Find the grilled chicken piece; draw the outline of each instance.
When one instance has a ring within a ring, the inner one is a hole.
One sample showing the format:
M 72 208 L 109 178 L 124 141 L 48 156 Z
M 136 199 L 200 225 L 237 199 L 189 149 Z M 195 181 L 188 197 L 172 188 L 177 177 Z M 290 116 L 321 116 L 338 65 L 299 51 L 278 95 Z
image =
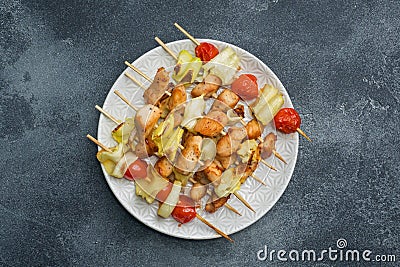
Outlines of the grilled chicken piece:
M 212 107 L 212 109 L 218 109 L 225 112 L 229 109 L 233 109 L 236 105 L 240 99 L 239 96 L 229 89 L 224 89 L 218 96 Z
M 194 174 L 193 179 L 196 181 L 204 185 L 208 184 L 210 183 L 205 174 L 204 171 L 198 171 Z
M 157 107 L 149 104 L 144 106 L 138 110 L 135 116 L 135 126 L 137 130 L 139 139 L 139 141 L 143 141 L 150 133 L 153 129 L 161 115 L 161 110 Z
M 224 169 L 228 169 L 232 164 L 234 164 L 237 159 L 237 154 L 235 153 L 230 154 L 232 155 L 226 156 L 221 156 L 217 155 L 216 158 L 221 164 L 222 165 Z
M 221 207 L 229 200 L 230 195 L 226 196 L 228 197 L 223 197 L 219 198 L 213 193 L 209 198 L 205 207 L 205 210 L 210 213 L 214 213 L 216 211 Z
M 185 107 L 182 105 L 181 105 L 177 107 L 172 111 L 174 116 L 174 128 L 180 125 L 181 125 L 182 122 L 184 117 L 184 113 Z
M 243 127 L 232 127 L 228 130 L 228 134 L 219 139 L 216 146 L 217 150 L 217 155 L 223 157 L 227 157 L 238 150 L 241 143 L 243 139 L 247 136 L 246 129 Z
M 140 140 L 137 145 L 136 143 L 135 150 L 135 154 L 140 158 L 146 158 L 151 156 L 155 154 L 154 153 L 158 151 L 158 147 L 155 144 L 151 139 L 151 138 L 146 137 L 144 140 Z
M 199 83 L 191 92 L 192 97 L 197 97 L 203 94 L 206 96 L 204 97 L 209 97 L 213 94 L 218 90 L 222 83 L 222 80 L 217 76 L 210 74 L 204 78 L 203 82 Z
M 220 183 L 220 178 L 224 169 L 220 162 L 219 161 L 214 159 L 214 160 L 210 165 L 206 167 L 203 171 L 208 180 L 216 186 Z
M 256 119 L 253 119 L 247 123 L 245 127 L 247 134 L 247 138 L 250 139 L 256 139 L 261 136 L 262 131 L 262 127 L 258 122 Z
M 242 105 L 238 105 L 237 107 L 233 109 L 238 116 L 244 118 L 244 106 Z
M 155 169 L 162 177 L 166 178 L 172 174 L 173 170 L 173 166 L 169 160 L 164 156 L 163 156 L 155 163 L 154 167 Z
M 165 93 L 165 91 L 169 91 L 173 88 L 170 83 L 169 72 L 168 72 L 163 68 L 159 68 L 156 74 L 152 83 L 145 91 L 143 95 L 144 99 L 147 104 L 156 105 L 158 104 L 162 97 Z
M 191 137 L 195 136 L 195 134 L 194 133 L 189 131 L 185 129 L 184 133 L 182 137 L 182 143 L 185 148 L 187 144 L 186 144 L 190 136 Z
M 207 186 L 200 183 L 194 183 L 192 187 L 191 186 L 190 195 L 191 199 L 195 201 L 196 202 L 200 200 L 206 195 L 207 191 Z
M 257 149 L 254 150 L 248 162 L 246 163 L 242 163 L 237 166 L 236 171 L 238 175 L 241 175 L 240 181 L 242 185 L 248 177 L 249 176 L 257 169 L 258 164 L 261 159 L 260 152 L 260 146 L 258 146 Z
M 275 144 L 277 140 L 277 136 L 273 133 L 271 132 L 265 137 L 264 142 L 260 143 L 259 145 L 261 149 L 261 156 L 264 160 L 265 159 L 269 158 L 272 154 L 274 152 L 272 152 L 275 148 Z
M 184 85 L 177 85 L 172 91 L 170 98 L 169 96 L 169 101 L 168 105 L 170 110 L 172 110 L 182 103 L 186 102 L 187 98 L 186 91 Z
M 191 136 L 189 137 L 188 137 L 185 143 L 185 147 L 178 156 L 176 163 L 176 170 L 183 174 L 186 175 L 191 172 L 193 172 L 200 158 L 201 153 L 202 137 L 200 136 Z
M 226 114 L 223 112 L 219 110 L 211 110 L 206 116 L 198 120 L 193 130 L 203 135 L 210 137 L 214 137 L 220 134 L 223 129 L 228 122 L 228 118 Z

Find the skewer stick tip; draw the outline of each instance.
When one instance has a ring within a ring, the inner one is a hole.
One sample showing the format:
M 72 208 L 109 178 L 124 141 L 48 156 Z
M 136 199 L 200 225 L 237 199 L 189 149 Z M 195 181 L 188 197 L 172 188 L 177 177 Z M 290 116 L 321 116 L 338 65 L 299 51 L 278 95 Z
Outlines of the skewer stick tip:
M 251 206 L 238 192 L 234 192 L 233 194 L 248 208 L 255 213 L 256 212 Z
M 177 23 L 175 21 L 174 26 L 177 28 L 185 35 L 194 43 L 196 44 L 196 46 L 200 45 L 200 42 L 198 41 L 190 34 Z
M 295 129 L 298 130 L 296 131 L 308 140 L 308 141 L 312 142 L 312 140 L 299 128 Z
M 265 182 L 257 176 L 254 174 L 253 174 L 250 176 L 258 182 L 265 186 L 267 186 Z
M 225 203 L 224 206 L 225 206 L 230 210 L 237 214 L 237 215 L 242 216 L 242 214 L 229 204 L 227 203 Z
M 111 152 L 113 151 L 106 146 L 100 142 L 95 138 L 89 134 L 87 134 L 86 137 L 93 142 L 99 146 L 106 151 Z
M 95 104 L 95 108 L 105 116 L 114 122 L 114 123 L 118 124 L 122 123 L 120 121 L 115 118 L 110 114 L 100 107 L 101 106 L 96 105 Z
M 273 152 L 276 157 L 284 163 L 287 164 L 287 163 L 283 157 L 274 149 Z
M 117 90 L 115 90 L 114 93 L 129 106 L 136 111 L 138 111 L 138 108 L 131 104 L 128 99 L 124 96 Z
M 227 235 L 219 229 L 213 225 L 201 216 L 200 215 L 196 213 L 196 217 L 201 221 L 211 228 L 216 232 L 231 242 L 234 243 L 234 240 L 232 239 Z
M 163 49 L 167 51 L 177 62 L 178 60 L 178 58 L 172 50 L 170 50 L 162 40 L 156 36 L 155 39 L 158 44 L 163 47 Z
M 271 165 L 267 163 L 264 159 L 259 160 L 269 168 L 275 171 L 277 171 L 277 169 Z

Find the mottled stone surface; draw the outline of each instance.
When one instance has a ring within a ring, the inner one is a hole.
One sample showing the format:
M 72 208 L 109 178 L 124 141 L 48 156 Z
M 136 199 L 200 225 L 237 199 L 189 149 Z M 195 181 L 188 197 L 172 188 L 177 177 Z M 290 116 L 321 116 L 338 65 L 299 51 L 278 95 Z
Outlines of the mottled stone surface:
M 166 264 L 199 266 L 210 265 L 349 266 L 350 263 L 336 261 L 284 263 L 277 260 L 262 262 L 257 260 L 256 252 L 267 245 L 269 249 L 299 250 L 336 248 L 336 239 L 345 238 L 349 249 L 370 250 L 375 254 L 396 254 L 397 263 L 382 266 L 400 265 L 400 167 L 400 137 L 400 1 L 269 1 L 231 1 L 227 3 L 204 1 L 150 3 L 130 1 L 66 1 L 11 0 L 0 2 L 0 102 L 1 200 L 0 265 L 20 266 L 35 265 L 149 266 Z M 172 25 L 176 20 L 197 36 L 230 42 L 250 51 L 266 63 L 281 79 L 303 119 L 302 129 L 314 139 L 312 144 L 301 138 L 297 166 L 287 190 L 271 211 L 254 225 L 232 236 L 237 242 L 232 245 L 222 239 L 203 241 L 181 240 L 158 233 L 137 221 L 120 205 L 108 187 L 95 157 L 96 147 L 85 138 L 86 133 L 96 134 L 99 113 L 92 107 L 102 103 L 111 85 L 124 68 L 122 61 L 132 60 L 156 46 L 153 37 L 158 34 L 165 42 L 184 38 Z

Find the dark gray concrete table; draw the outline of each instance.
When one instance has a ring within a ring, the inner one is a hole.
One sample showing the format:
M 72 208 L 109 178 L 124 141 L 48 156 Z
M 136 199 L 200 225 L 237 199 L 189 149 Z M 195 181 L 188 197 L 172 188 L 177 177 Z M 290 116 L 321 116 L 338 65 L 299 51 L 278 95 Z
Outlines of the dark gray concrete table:
M 337 247 L 337 239 L 347 239 L 347 249 L 371 250 L 373 254 L 395 254 L 398 262 L 381 266 L 395 266 L 400 264 L 399 155 L 400 67 L 400 1 L 231 1 L 227 3 L 204 1 L 149 3 L 129 1 L 4 1 L 0 2 L 1 56 L 0 73 L 1 207 L 0 256 L 1 265 L 22 266 L 32 265 L 155 266 L 168 263 L 176 265 L 218 265 L 347 266 L 355 264 L 362 266 L 380 265 L 376 263 L 330 261 L 281 262 L 276 258 L 264 262 L 257 259 L 257 252 L 267 246 L 269 250 L 313 249 L 317 251 Z M 301 138 L 297 166 L 287 190 L 271 211 L 258 222 L 233 236 L 237 243 L 231 245 L 223 239 L 204 241 L 191 241 L 173 238 L 156 232 L 136 220 L 120 205 L 108 187 L 95 157 L 96 147 L 85 138 L 86 133 L 96 134 L 99 113 L 92 107 L 103 102 L 110 87 L 124 68 L 123 60 L 132 60 L 156 46 L 153 37 L 158 34 L 166 42 L 184 38 L 172 25 L 177 20 L 198 37 L 217 39 L 235 44 L 258 56 L 279 76 L 304 120 L 302 127 L 314 139 L 312 144 Z

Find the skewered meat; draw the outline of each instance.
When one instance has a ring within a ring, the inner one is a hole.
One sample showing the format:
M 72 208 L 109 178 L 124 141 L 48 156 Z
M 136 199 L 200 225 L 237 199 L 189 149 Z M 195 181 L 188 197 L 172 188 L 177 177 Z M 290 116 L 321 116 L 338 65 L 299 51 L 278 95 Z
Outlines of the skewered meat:
M 135 152 L 138 157 L 141 158 L 146 158 L 151 156 L 155 154 L 154 153 L 158 151 L 158 148 L 152 139 L 148 137 L 147 137 L 143 140 L 139 140 L 138 144 L 136 144 L 135 148 Z
M 181 105 L 177 107 L 171 112 L 173 112 L 174 120 L 174 127 L 181 125 L 182 121 L 183 121 L 185 108 L 183 105 Z
M 214 160 L 210 165 L 206 167 L 203 171 L 208 180 L 214 184 L 214 185 L 218 185 L 219 183 L 220 178 L 224 169 L 220 162 L 216 160 Z
M 192 131 L 196 124 L 198 119 L 203 115 L 204 110 L 206 106 L 206 104 L 203 96 L 198 96 L 200 97 L 193 98 L 189 101 L 186 104 L 186 106 L 184 112 L 184 116 L 183 120 L 181 124 L 182 126 L 190 131 Z
M 242 105 L 238 105 L 237 107 L 233 109 L 238 116 L 243 118 L 245 116 L 244 113 L 244 106 Z
M 248 139 L 256 139 L 261 136 L 262 130 L 261 125 L 256 121 L 258 120 L 253 119 L 247 123 L 245 127 L 246 129 Z
M 234 164 L 237 158 L 237 154 L 233 153 L 231 155 L 227 156 L 221 156 L 217 155 L 216 158 L 221 164 L 222 165 L 224 169 L 228 169 L 232 164 Z
M 208 180 L 206 175 L 205 175 L 204 171 L 198 171 L 194 174 L 193 179 L 196 181 L 204 185 L 209 184 L 209 180 Z
M 172 91 L 171 95 L 169 98 L 169 102 L 168 104 L 169 110 L 172 110 L 182 103 L 186 102 L 187 98 L 187 97 L 184 85 L 177 85 Z
M 259 145 L 261 149 L 261 157 L 264 159 L 268 158 L 272 155 L 273 151 L 275 148 L 275 144 L 277 140 L 277 136 L 273 133 L 271 132 L 265 137 L 264 142 L 260 143 Z
M 217 76 L 210 74 L 211 75 L 207 75 L 204 79 L 203 82 L 199 83 L 191 92 L 192 97 L 197 97 L 204 94 L 206 96 L 204 97 L 209 97 L 213 94 L 218 90 L 222 83 L 221 79 Z
M 155 163 L 154 167 L 159 174 L 163 177 L 166 178 L 170 175 L 171 175 L 173 171 L 173 167 L 170 161 L 164 156 L 163 156 Z
M 229 109 L 233 109 L 236 105 L 240 99 L 236 94 L 229 89 L 224 89 L 218 96 L 214 103 L 212 107 L 212 109 L 218 109 L 225 112 Z
M 148 136 L 153 129 L 161 115 L 161 110 L 155 106 L 151 105 L 146 105 L 144 106 L 138 110 L 135 116 L 135 124 L 138 134 L 139 140 L 142 141 Z
M 248 162 L 246 163 L 242 163 L 237 166 L 236 171 L 238 175 L 241 175 L 240 182 L 243 183 L 244 183 L 247 178 L 257 169 L 258 164 L 261 159 L 260 154 L 260 146 L 258 146 L 252 153 Z
M 225 197 L 219 197 L 214 194 L 216 193 L 213 193 L 210 197 L 205 207 L 205 210 L 210 213 L 214 213 L 216 211 L 225 204 L 228 200 L 230 196 L 231 195 L 229 195 Z
M 246 136 L 246 129 L 243 127 L 232 127 L 228 130 L 228 134 L 219 139 L 217 143 L 217 154 L 222 157 L 226 157 L 237 151 L 242 141 Z
M 145 91 L 143 95 L 144 99 L 147 104 L 151 104 L 154 105 L 158 104 L 162 97 L 165 93 L 165 91 L 170 91 L 173 87 L 172 83 L 170 84 L 169 72 L 168 72 L 163 68 L 159 68 L 156 74 L 152 83 Z
M 178 156 L 178 158 L 176 162 L 176 168 L 180 173 L 185 174 L 192 172 L 193 172 L 199 160 L 201 153 L 202 136 L 192 136 L 188 138 L 187 139 L 185 143 L 185 147 Z
M 199 183 L 194 183 L 190 191 L 190 195 L 191 199 L 195 201 L 199 201 L 201 199 L 206 195 L 207 191 L 207 186 L 204 185 Z
M 197 121 L 196 126 L 195 124 L 194 131 L 195 131 L 201 134 L 209 137 L 213 137 L 219 135 L 225 126 L 228 122 L 228 120 L 227 115 L 223 112 L 219 110 L 211 110 L 206 116 Z

